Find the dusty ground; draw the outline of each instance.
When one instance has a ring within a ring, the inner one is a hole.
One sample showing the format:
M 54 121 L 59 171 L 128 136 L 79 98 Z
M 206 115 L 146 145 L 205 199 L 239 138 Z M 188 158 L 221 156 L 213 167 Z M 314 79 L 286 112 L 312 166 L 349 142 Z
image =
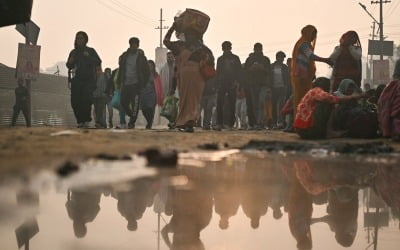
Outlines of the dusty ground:
M 138 152 L 149 147 L 157 147 L 161 149 L 175 149 L 179 151 L 195 149 L 201 144 L 217 142 L 222 143 L 227 143 L 230 148 L 240 147 L 253 139 L 271 141 L 294 141 L 301 142 L 296 134 L 290 134 L 278 131 L 223 131 L 221 132 L 196 130 L 196 133 L 185 133 L 163 129 L 146 130 L 142 129 L 128 130 L 124 133 L 117 132 L 116 130 L 77 129 L 54 127 L 36 127 L 32 128 L 18 127 L 16 128 L 0 128 L 0 175 L 21 170 L 26 171 L 34 171 L 39 168 L 48 167 L 57 167 L 63 162 L 68 159 L 79 160 L 102 153 L 121 155 Z M 335 142 L 341 142 L 360 143 L 376 141 L 378 140 L 335 139 L 328 141 Z M 80 133 L 73 135 L 50 136 L 50 134 L 68 129 Z M 388 140 L 382 140 L 395 148 L 395 151 L 400 152 L 400 143 L 393 143 Z M 313 143 L 321 143 L 329 140 L 316 141 Z

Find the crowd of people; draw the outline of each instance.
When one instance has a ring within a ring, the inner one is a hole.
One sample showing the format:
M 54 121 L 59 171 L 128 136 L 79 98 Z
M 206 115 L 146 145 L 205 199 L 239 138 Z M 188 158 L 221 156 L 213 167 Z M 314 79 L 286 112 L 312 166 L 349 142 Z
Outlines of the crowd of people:
M 397 62 L 392 82 L 374 89 L 361 89 L 361 59 L 362 51 L 360 39 L 355 31 L 349 31 L 343 34 L 330 57 L 320 57 L 314 53 L 317 37 L 317 29 L 310 24 L 301 29 L 301 36 L 294 46 L 291 57 L 285 62 L 286 54 L 279 50 L 273 63 L 263 53 L 263 45 L 255 42 L 253 51 L 243 63 L 232 51 L 232 44 L 229 40 L 222 43 L 222 55 L 215 60 L 212 51 L 203 43 L 203 33 L 192 29 L 186 29 L 177 41 L 171 41 L 172 33 L 177 32 L 175 21 L 164 37 L 164 44 L 169 50 L 166 56 L 167 62 L 158 72 L 153 61 L 147 59 L 143 50 L 139 48 L 140 42 L 136 36 L 129 39 L 129 47 L 119 58 L 119 67 L 112 71 L 108 68 L 102 71 L 100 58 L 94 49 L 87 46 L 89 36 L 82 30 L 75 35 L 75 46 L 67 60 L 71 85 L 71 104 L 79 127 L 88 128 L 91 121 L 91 108 L 94 103 L 95 128 L 107 128 L 106 111 L 108 106 L 108 127 L 114 128 L 112 120 L 113 108 L 119 109 L 120 123 L 115 128 L 134 129 L 140 109 L 146 120 L 146 129 L 152 129 L 154 117 L 159 114 L 168 99 L 172 96 L 179 99 L 176 105 L 176 115 L 163 116 L 168 117 L 168 128 L 186 132 L 194 132 L 195 126 L 206 130 L 213 129 L 217 131 L 234 129 L 249 130 L 278 129 L 287 132 L 297 132 L 303 139 L 318 139 L 343 136 L 371 138 L 381 135 L 398 140 L 400 135 L 399 121 L 400 109 L 398 90 L 400 70 Z M 316 62 L 324 62 L 332 67 L 332 78 L 316 77 Z M 13 124 L 20 110 L 26 110 L 20 105 L 16 105 Z M 367 129 L 356 129 L 361 125 Z M 129 116 L 128 124 L 124 116 Z

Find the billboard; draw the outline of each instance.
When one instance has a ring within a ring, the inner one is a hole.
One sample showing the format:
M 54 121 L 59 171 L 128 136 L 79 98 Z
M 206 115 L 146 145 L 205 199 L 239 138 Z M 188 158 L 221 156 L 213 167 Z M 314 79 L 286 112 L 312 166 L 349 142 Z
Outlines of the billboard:
M 389 60 L 374 60 L 373 63 L 373 83 L 374 85 L 385 84 L 385 85 L 390 81 L 389 64 Z
M 28 45 L 20 43 L 19 42 L 18 48 L 17 69 L 17 75 L 16 73 L 17 78 L 19 78 L 27 80 L 36 80 L 39 74 L 40 62 L 40 51 L 41 47 L 36 45 Z
M 393 56 L 394 48 L 394 42 L 392 41 L 385 41 L 373 40 L 369 40 L 368 45 L 368 55 L 380 55 L 382 54 L 384 56 Z

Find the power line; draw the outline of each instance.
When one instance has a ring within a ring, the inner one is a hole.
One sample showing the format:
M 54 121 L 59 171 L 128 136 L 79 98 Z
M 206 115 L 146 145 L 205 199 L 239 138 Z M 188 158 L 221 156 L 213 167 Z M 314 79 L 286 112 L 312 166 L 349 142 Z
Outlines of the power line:
M 144 22 L 136 18 L 121 11 L 115 8 L 114 7 L 104 3 L 104 2 L 100 0 L 95 0 L 99 3 L 105 7 L 115 12 L 136 22 L 138 22 L 145 25 L 152 26 L 151 24 Z
M 143 19 L 143 21 L 148 23 L 152 23 L 155 21 L 150 18 L 149 18 L 138 12 L 132 9 L 126 5 L 117 0 L 109 0 L 111 1 L 116 5 L 120 7 L 122 9 L 128 12 L 134 16 L 139 19 Z

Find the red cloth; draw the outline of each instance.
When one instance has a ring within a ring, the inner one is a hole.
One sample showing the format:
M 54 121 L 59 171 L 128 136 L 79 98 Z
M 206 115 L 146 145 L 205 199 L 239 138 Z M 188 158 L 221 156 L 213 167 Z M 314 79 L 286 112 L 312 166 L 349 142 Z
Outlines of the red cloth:
M 154 84 L 156 96 L 156 105 L 161 106 L 163 105 L 163 98 L 164 100 L 163 89 L 161 79 L 159 75 L 157 74 L 154 78 Z
M 337 103 L 339 102 L 339 97 L 330 94 L 326 92 L 322 89 L 318 87 L 315 87 L 307 92 L 305 96 L 302 99 L 298 106 L 294 123 L 294 127 L 299 129 L 303 129 L 312 128 L 314 124 L 314 120 L 313 116 L 315 111 L 317 102 L 320 101 L 322 102 Z
M 379 122 L 380 127 L 382 131 L 384 137 L 388 137 L 393 136 L 400 135 L 400 80 L 396 80 L 389 83 L 384 89 L 380 97 L 378 102 Z

